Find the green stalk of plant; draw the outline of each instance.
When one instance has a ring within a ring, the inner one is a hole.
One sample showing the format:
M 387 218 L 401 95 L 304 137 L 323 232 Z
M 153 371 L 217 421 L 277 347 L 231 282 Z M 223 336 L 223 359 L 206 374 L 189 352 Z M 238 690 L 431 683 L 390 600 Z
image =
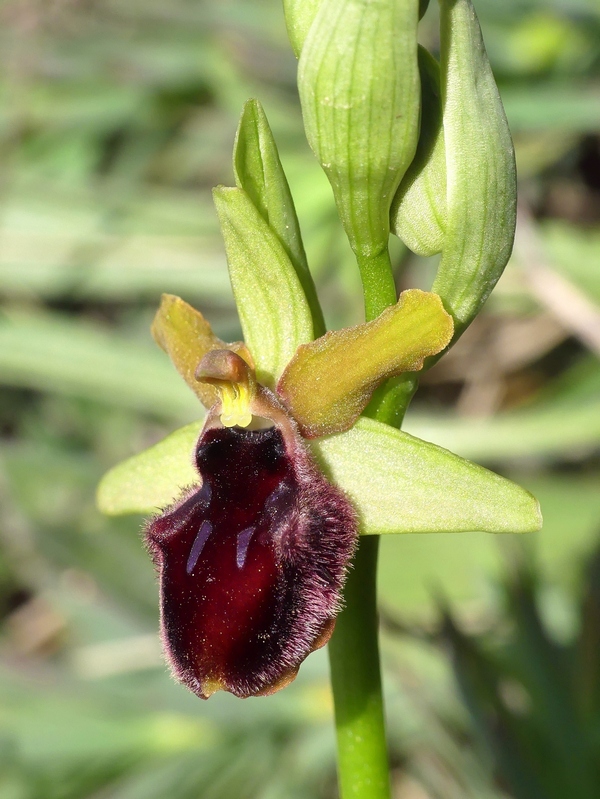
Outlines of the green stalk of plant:
M 336 628 L 329 644 L 329 653 L 338 753 L 338 771 L 341 796 L 345 799 L 390 799 L 389 759 L 386 734 L 378 635 L 377 592 L 377 572 L 379 537 L 373 536 L 361 540 L 345 590 L 345 606 L 337 621 Z M 377 284 L 363 283 L 367 320 L 372 312 L 372 319 L 397 300 L 390 263 L 388 267 L 389 278 Z M 374 411 L 373 418 L 386 417 L 385 392 Z

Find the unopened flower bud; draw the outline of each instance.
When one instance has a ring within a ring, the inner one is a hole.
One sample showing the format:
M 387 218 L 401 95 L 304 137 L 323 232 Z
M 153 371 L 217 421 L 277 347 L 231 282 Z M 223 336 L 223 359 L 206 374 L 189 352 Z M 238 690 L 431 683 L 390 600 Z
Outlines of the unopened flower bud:
M 365 0 L 322 0 L 303 45 L 299 65 L 298 82 L 307 138 L 331 183 L 340 217 L 363 272 L 363 281 L 371 279 L 368 271 L 387 248 L 390 227 L 389 216 L 390 204 L 400 181 L 414 156 L 418 135 L 420 102 L 417 51 L 418 0 L 388 0 L 384 3 Z
M 432 289 L 442 297 L 445 307 L 454 316 L 456 337 L 467 327 L 481 308 L 503 271 L 511 252 L 514 236 L 516 209 L 516 179 L 513 147 L 504 111 L 484 46 L 478 21 L 470 0 L 441 0 L 441 84 L 447 177 L 447 223 L 441 262 Z

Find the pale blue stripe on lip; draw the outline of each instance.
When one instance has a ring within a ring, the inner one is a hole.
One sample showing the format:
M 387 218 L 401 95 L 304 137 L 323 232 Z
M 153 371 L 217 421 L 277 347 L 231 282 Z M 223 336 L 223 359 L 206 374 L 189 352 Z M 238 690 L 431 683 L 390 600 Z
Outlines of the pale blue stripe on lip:
M 247 527 L 238 534 L 236 556 L 236 563 L 239 569 L 243 568 L 245 562 L 250 541 L 252 536 L 255 531 L 256 527 Z
M 188 575 L 192 572 L 196 565 L 205 544 L 212 532 L 212 525 L 208 520 L 204 520 L 197 534 L 191 549 L 186 566 L 186 571 Z

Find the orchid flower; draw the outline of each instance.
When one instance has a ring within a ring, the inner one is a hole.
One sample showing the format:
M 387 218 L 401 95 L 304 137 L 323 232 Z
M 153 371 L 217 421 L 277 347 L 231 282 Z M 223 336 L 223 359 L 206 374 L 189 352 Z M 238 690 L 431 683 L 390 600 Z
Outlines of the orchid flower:
M 377 386 L 392 376 L 421 369 L 425 359 L 442 351 L 452 339 L 454 324 L 437 294 L 409 289 L 375 320 L 313 338 L 320 316 L 314 313 L 290 255 L 243 188 L 217 188 L 215 198 L 225 238 L 230 272 L 246 343 L 227 344 L 216 337 L 202 315 L 178 297 L 165 294 L 152 326 L 153 335 L 208 412 L 205 421 L 186 426 L 150 449 L 112 469 L 99 486 L 99 506 L 107 513 L 141 512 L 154 514 L 146 529 L 146 542 L 158 568 L 161 585 L 161 622 L 165 651 L 177 678 L 204 699 L 220 688 L 241 696 L 272 693 L 290 682 L 308 653 L 327 642 L 342 601 L 341 592 L 358 534 L 484 530 L 491 532 L 524 531 L 538 527 L 537 503 L 528 492 L 496 474 L 374 419 L 361 416 Z M 270 141 L 269 131 L 256 103 L 251 103 L 242 119 L 238 142 L 252 133 Z

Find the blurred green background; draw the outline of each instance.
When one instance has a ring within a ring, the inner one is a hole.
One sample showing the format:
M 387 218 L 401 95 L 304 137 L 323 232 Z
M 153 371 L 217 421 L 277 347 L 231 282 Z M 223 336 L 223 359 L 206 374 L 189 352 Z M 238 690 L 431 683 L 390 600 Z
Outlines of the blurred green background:
M 241 106 L 249 96 L 260 98 L 272 125 L 295 198 L 309 258 L 331 327 L 362 320 L 358 275 L 336 216 L 330 191 L 304 141 L 295 85 L 295 62 L 286 38 L 282 10 L 276 0 L 128 0 L 6 0 L 0 6 L 0 430 L 0 799 L 332 799 L 336 796 L 333 735 L 325 653 L 311 655 L 293 686 L 273 697 L 242 701 L 220 694 L 203 704 L 169 679 L 157 639 L 157 589 L 152 565 L 141 545 L 139 518 L 104 519 L 94 510 L 94 488 L 103 471 L 199 415 L 196 401 L 150 338 L 149 324 L 162 292 L 177 293 L 203 311 L 226 341 L 240 336 L 210 192 L 212 185 L 232 183 L 231 148 Z M 524 538 L 480 534 L 388 537 L 383 543 L 380 573 L 384 663 L 395 799 L 596 799 L 600 794 L 600 131 L 600 8 L 595 0 L 477 0 L 476 7 L 517 146 L 521 209 L 515 254 L 484 312 L 453 351 L 426 377 L 409 416 L 406 429 L 519 480 L 539 496 L 545 516 L 544 531 Z M 395 243 L 398 287 L 429 287 L 436 261 L 416 258 Z M 432 5 L 422 23 L 422 41 L 436 51 L 436 9 Z

